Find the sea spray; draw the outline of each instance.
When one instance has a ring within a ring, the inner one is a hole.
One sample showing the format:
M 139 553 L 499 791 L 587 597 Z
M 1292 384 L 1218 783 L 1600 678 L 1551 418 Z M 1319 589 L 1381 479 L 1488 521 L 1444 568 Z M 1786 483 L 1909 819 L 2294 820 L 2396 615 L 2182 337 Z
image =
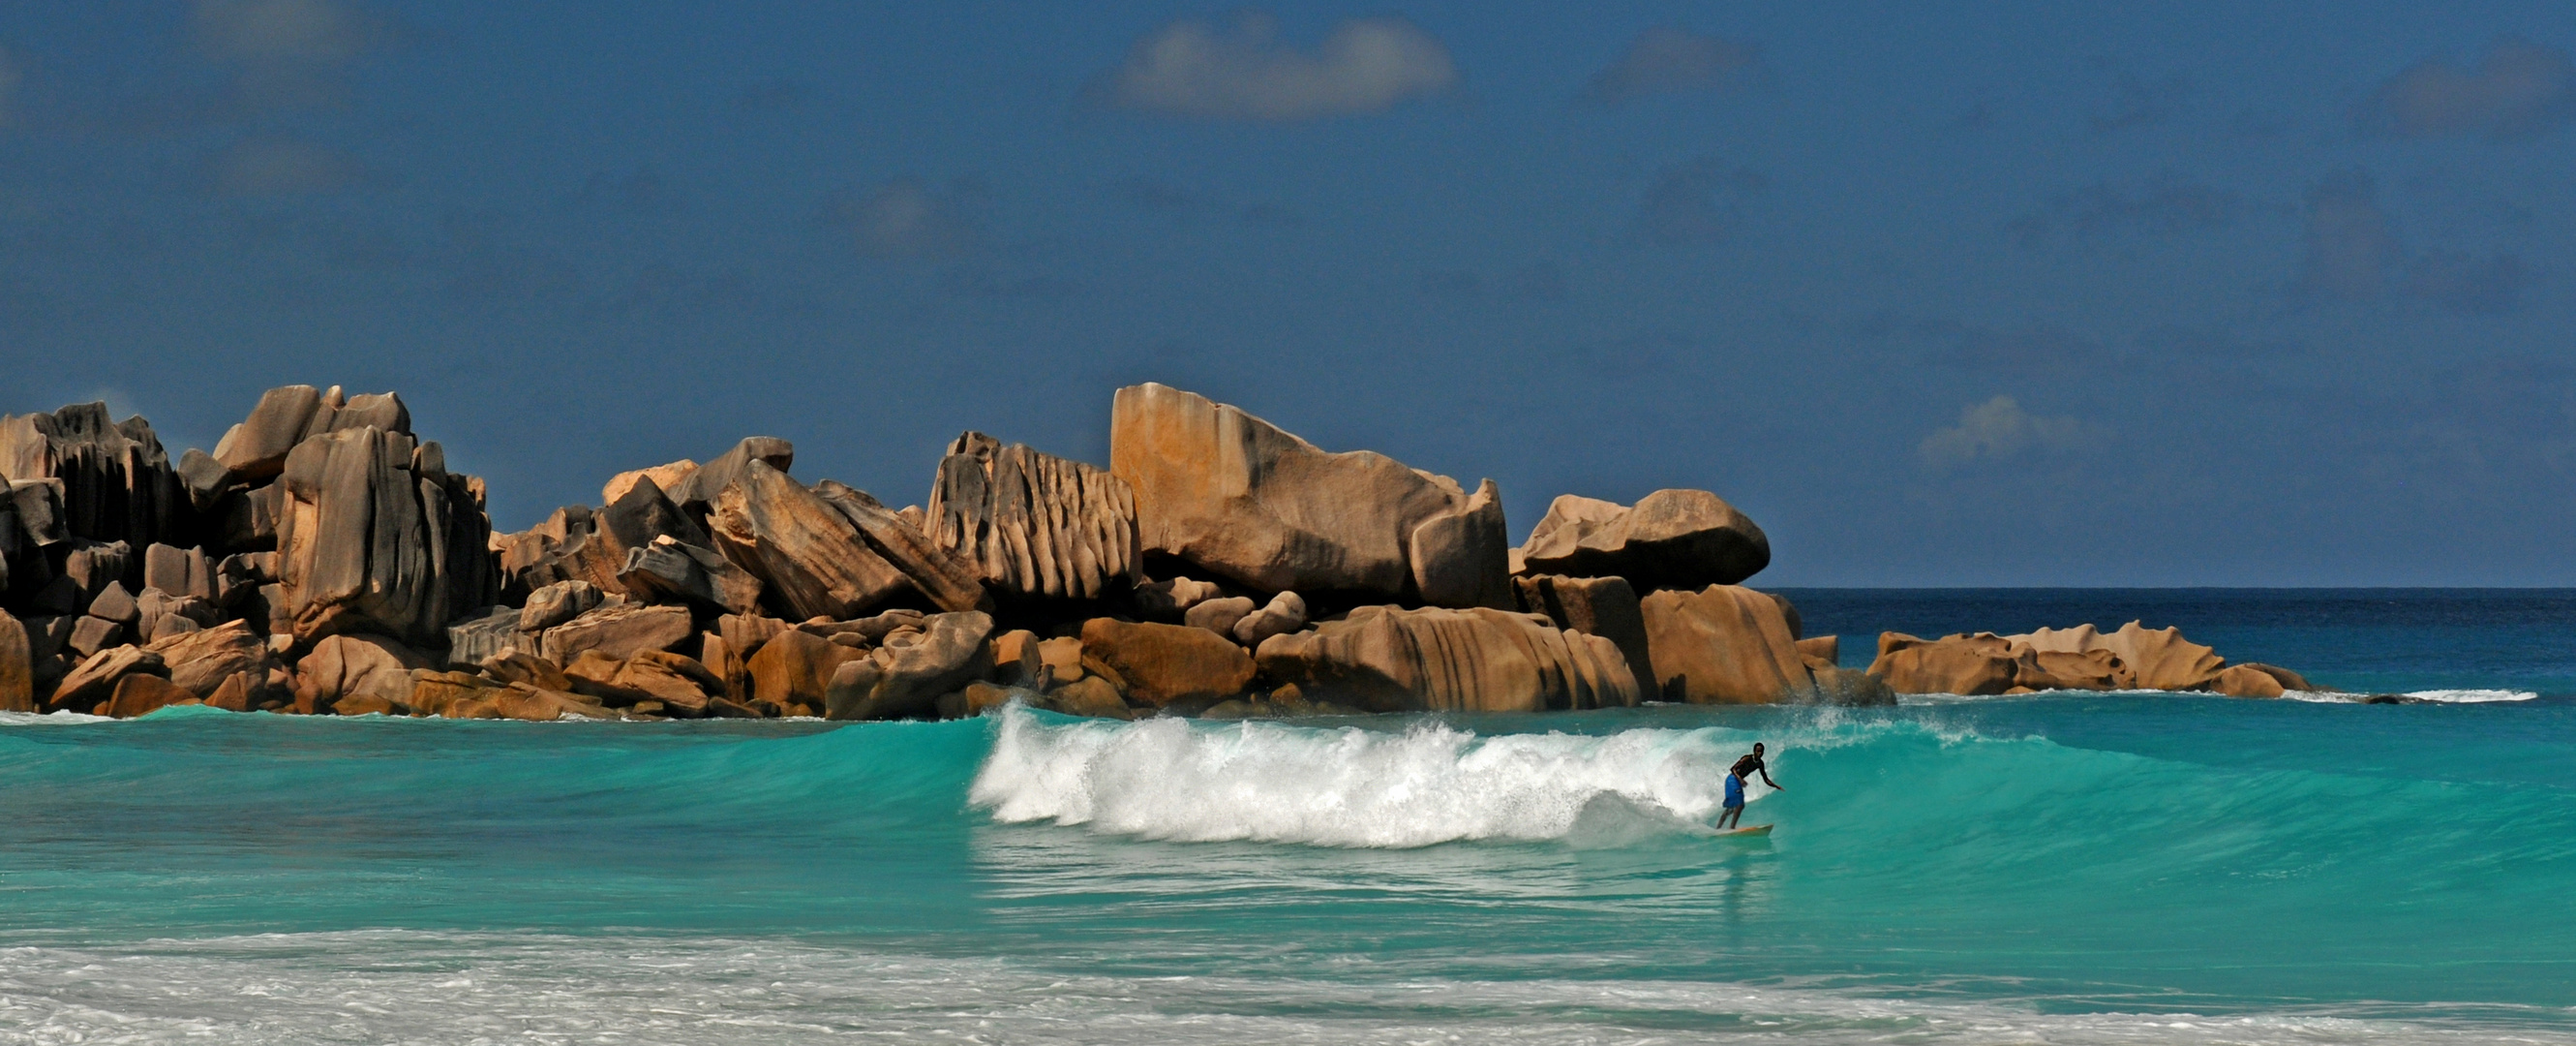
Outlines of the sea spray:
M 1113 834 L 1168 841 L 1242 840 L 1347 847 L 1405 848 L 1468 840 L 1541 840 L 1567 837 L 1586 816 L 1662 817 L 1678 830 L 1718 812 L 1726 768 L 1738 752 L 1731 729 L 1631 729 L 1601 737 L 1556 733 L 1485 736 L 1444 724 L 1422 722 L 1399 732 L 1247 722 L 1219 726 L 1166 718 L 1127 723 L 1042 721 L 1037 714 L 1015 706 L 1002 714 L 993 750 L 970 789 L 970 801 L 1004 823 L 1051 821 Z

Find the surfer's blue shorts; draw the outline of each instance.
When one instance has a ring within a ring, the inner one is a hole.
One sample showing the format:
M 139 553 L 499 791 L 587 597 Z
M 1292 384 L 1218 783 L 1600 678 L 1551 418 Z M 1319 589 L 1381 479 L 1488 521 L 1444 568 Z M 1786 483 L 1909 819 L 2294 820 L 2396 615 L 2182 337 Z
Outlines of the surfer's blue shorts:
M 1723 807 L 1729 809 L 1741 807 L 1745 804 L 1743 781 L 1737 776 L 1730 773 L 1725 781 L 1725 791 Z

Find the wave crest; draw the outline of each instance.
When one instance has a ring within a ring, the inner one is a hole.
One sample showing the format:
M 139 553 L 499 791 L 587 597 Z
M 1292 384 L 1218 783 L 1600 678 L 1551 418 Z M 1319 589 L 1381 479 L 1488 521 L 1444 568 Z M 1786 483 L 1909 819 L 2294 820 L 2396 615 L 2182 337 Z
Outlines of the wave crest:
M 1630 836 L 1642 821 L 1672 832 L 1705 832 L 1700 824 L 1719 810 L 1725 768 L 1736 754 L 1730 730 L 1631 729 L 1604 736 L 1513 734 L 1488 737 L 1442 725 L 1421 725 L 1399 733 L 1248 722 L 1216 727 L 1166 717 L 1130 723 L 1051 723 L 1015 706 L 1002 713 L 994 746 L 970 787 L 970 802 L 1003 823 L 1056 822 L 1106 833 L 1169 841 L 1252 841 L 1363 848 L 1406 848 L 1469 840 L 1576 840 L 1601 834 L 1603 817 L 1619 820 L 1618 836 Z

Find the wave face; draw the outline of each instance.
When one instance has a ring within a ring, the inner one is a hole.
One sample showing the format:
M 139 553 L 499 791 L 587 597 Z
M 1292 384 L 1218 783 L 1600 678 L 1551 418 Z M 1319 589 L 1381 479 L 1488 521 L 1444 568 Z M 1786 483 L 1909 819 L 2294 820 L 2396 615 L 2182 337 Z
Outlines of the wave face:
M 1554 716 L 1382 717 L 1321 723 L 1095 722 L 1018 709 L 985 720 L 934 724 L 536 724 L 273 717 L 176 708 L 135 721 L 0 716 L 0 1041 L 454 1041 L 618 1035 L 627 1041 L 794 1042 L 882 1031 L 986 1041 L 1672 1041 L 1753 1032 L 1802 1041 L 2294 1042 L 2576 1038 L 2576 921 L 2553 917 L 2576 892 L 2576 701 L 2377 706 L 2139 695 L 2069 695 L 1848 711 L 1666 707 Z M 1767 840 L 1710 836 L 1724 766 L 1759 739 L 1784 790 L 1756 789 L 1747 822 L 1778 825 Z

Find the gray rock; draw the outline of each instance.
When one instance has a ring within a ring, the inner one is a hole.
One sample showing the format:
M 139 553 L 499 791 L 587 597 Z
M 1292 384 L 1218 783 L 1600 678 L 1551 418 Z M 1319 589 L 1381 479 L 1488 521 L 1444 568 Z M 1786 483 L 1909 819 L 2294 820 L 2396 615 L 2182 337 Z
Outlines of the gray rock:
M 1234 624 L 1232 631 L 1235 639 L 1248 648 L 1256 648 L 1270 636 L 1293 633 L 1304 629 L 1308 623 L 1306 603 L 1295 592 L 1282 592 L 1275 595 L 1263 608 L 1245 616 Z
M 932 716 L 939 698 L 990 676 L 993 669 L 988 641 L 993 631 L 993 617 L 978 610 L 928 616 L 919 632 L 888 636 L 887 645 L 836 666 L 826 692 L 826 715 L 833 719 L 882 719 Z
M 212 600 L 216 594 L 213 565 L 201 548 L 183 549 L 164 544 L 154 544 L 145 549 L 144 585 L 148 588 L 157 589 L 174 596 L 192 596 Z
M 590 582 L 577 580 L 554 583 L 529 594 L 520 616 L 518 626 L 522 631 L 536 632 L 565 623 L 600 606 L 606 594 Z
M 1252 598 L 1239 596 L 1204 600 L 1190 607 L 1184 614 L 1184 623 L 1189 626 L 1206 629 L 1231 639 L 1237 623 L 1254 612 L 1258 605 Z
M 391 636 L 421 647 L 442 642 L 446 622 L 459 610 L 496 603 L 498 579 L 489 556 L 489 526 L 479 481 L 440 472 L 416 471 L 422 464 L 410 434 L 366 426 L 313 436 L 291 451 L 281 481 L 289 509 L 280 515 L 280 573 L 295 637 L 304 643 L 331 634 L 362 632 Z
M 187 531 L 194 515 L 185 490 L 149 423 L 138 415 L 116 424 L 103 402 L 63 407 L 55 412 L 0 418 L 0 477 L 13 482 L 59 478 L 64 520 L 69 537 L 100 542 L 128 542 L 137 547 Z
M 599 607 L 556 627 L 543 631 L 539 655 L 559 665 L 569 665 L 585 651 L 596 651 L 610 658 L 626 659 L 648 650 L 670 650 L 695 634 L 690 613 L 682 606 L 653 606 L 632 603 Z
M 131 627 L 138 619 L 140 608 L 136 598 L 128 593 L 121 582 L 110 581 L 97 597 L 92 600 L 86 611 L 88 616 Z
M 1189 608 L 1204 600 L 1222 597 L 1222 592 L 1216 584 L 1183 577 L 1139 584 L 1132 595 L 1139 613 L 1151 620 L 1172 623 L 1180 622 Z
M 536 637 L 519 629 L 522 613 L 519 608 L 495 606 L 485 608 L 451 623 L 447 628 L 448 647 L 447 662 L 449 666 L 477 667 L 488 660 L 516 653 L 533 653 L 538 644 Z
M 124 625 L 118 622 L 85 615 L 76 618 L 67 647 L 76 656 L 85 658 L 123 643 L 127 632 Z
M 1771 558 L 1767 538 L 1756 524 L 1712 493 L 1696 490 L 1669 489 L 1653 492 L 1631 507 L 1570 495 L 1559 496 L 1514 557 L 1514 573 L 1625 577 L 1640 594 L 1659 589 L 1697 590 L 1711 584 L 1734 585 L 1762 570 Z

